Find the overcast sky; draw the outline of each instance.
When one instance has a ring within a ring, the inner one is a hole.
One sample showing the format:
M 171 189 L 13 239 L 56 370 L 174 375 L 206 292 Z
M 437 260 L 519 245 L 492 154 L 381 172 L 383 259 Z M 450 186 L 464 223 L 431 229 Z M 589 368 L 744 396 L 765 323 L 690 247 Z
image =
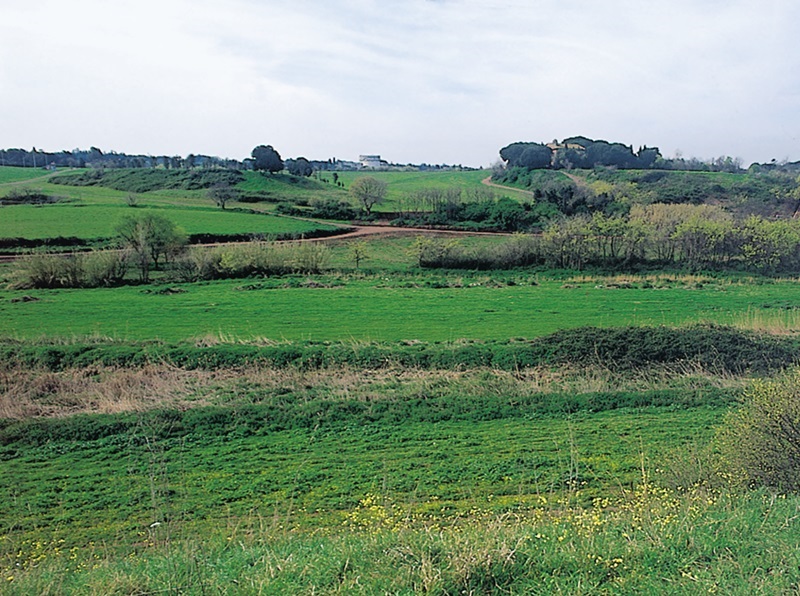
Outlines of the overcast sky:
M 129 153 L 176 154 L 200 153 L 243 159 L 257 144 L 270 144 L 286 157 L 355 159 L 362 153 L 378 154 L 392 162 L 441 163 L 486 166 L 497 160 L 499 148 L 513 141 L 549 141 L 575 135 L 661 148 L 663 155 L 706 158 L 729 154 L 745 161 L 800 160 L 800 3 L 795 0 L 604 0 L 137 0 L 0 0 L 0 146 L 56 150 L 92 147 Z

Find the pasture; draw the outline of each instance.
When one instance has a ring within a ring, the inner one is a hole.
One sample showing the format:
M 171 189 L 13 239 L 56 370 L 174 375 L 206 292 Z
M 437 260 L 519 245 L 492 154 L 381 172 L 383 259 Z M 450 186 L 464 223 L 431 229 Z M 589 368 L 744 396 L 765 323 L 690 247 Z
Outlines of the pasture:
M 10 290 L 15 264 L 0 267 L 0 593 L 189 594 L 259 594 L 730 593 L 794 593 L 800 585 L 796 494 L 744 487 L 720 453 L 719 432 L 760 379 L 795 363 L 800 318 L 800 283 L 797 279 L 674 271 L 622 274 L 522 268 L 489 272 L 421 269 L 414 237 L 364 238 L 358 267 L 353 258 L 353 239 L 328 241 L 322 271 L 179 283 L 174 271 L 154 271 L 150 285 L 125 278 L 118 287 Z M 190 234 L 260 234 L 273 237 L 331 229 L 331 225 L 270 215 L 276 201 L 299 203 L 348 195 L 331 181 L 246 173 L 238 189 L 266 199 L 252 212 L 213 208 L 204 190 L 159 190 L 137 194 L 137 208 L 128 207 L 126 191 L 50 184 L 33 170 L 0 168 L 0 194 L 20 182 L 68 200 L 54 205 L 0 207 L 0 238 L 109 238 L 122 216 L 146 211 L 165 215 Z M 438 188 L 480 189 L 488 171 L 368 173 L 389 183 L 388 211 L 417 189 Z M 458 241 L 482 251 L 504 240 L 493 236 L 463 236 Z M 694 358 L 666 348 L 708 346 L 708 338 L 722 338 Z M 543 358 L 520 362 L 517 350 L 536 345 Z M 360 173 L 338 173 L 346 188 Z M 756 331 L 749 335 L 712 325 L 728 325 Z M 736 366 L 723 366 L 727 352 L 736 353 Z
M 664 325 L 674 326 L 702 322 L 736 324 L 771 316 L 792 320 L 791 314 L 800 308 L 800 285 L 794 279 L 762 284 L 703 278 L 665 278 L 658 284 L 633 278 L 622 288 L 615 278 L 549 279 L 543 275 L 443 275 L 409 273 L 390 275 L 335 274 L 322 277 L 299 276 L 260 280 L 232 280 L 193 284 L 171 284 L 153 288 L 134 286 L 85 290 L 0 290 L 0 327 L 7 338 L 32 339 L 43 337 L 75 338 L 94 336 L 124 339 L 180 341 L 209 337 L 238 340 L 362 340 L 385 341 L 532 338 L 562 329 L 587 326 Z M 16 300 L 25 296 L 37 299 L 30 301 Z
M 122 205 L 87 205 L 80 203 L 42 206 L 7 206 L 0 208 L 0 238 L 44 239 L 58 237 L 72 237 L 86 240 L 111 239 L 116 235 L 115 228 L 124 217 L 136 216 L 150 212 L 166 217 L 188 234 L 231 235 L 250 234 L 268 236 L 298 236 L 318 230 L 335 230 L 336 226 L 261 213 L 251 213 L 207 207 L 191 207 L 169 206 L 132 208 Z

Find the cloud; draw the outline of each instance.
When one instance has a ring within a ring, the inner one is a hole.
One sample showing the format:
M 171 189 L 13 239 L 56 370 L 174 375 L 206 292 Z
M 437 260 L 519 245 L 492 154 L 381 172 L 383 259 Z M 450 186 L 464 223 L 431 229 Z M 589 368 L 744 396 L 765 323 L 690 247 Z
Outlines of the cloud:
M 236 0 L 228 3 L 180 0 L 107 3 L 96 0 L 78 0 L 71 3 L 46 2 L 7 8 L 0 26 L 0 51 L 15 58 L 0 65 L 0 99 L 14 117 L 5 117 L 6 143 L 55 149 L 94 145 L 128 151 L 184 154 L 197 151 L 244 158 L 255 144 L 271 143 L 287 156 L 354 158 L 358 153 L 375 152 L 395 161 L 490 164 L 500 147 L 515 140 L 544 140 L 582 134 L 635 144 L 651 144 L 705 158 L 729 152 L 753 161 L 793 155 L 798 133 L 798 45 L 793 28 L 800 11 L 791 1 L 771 0 L 764 3 L 678 0 L 670 3 L 518 1 L 428 0 L 301 0 L 289 3 Z

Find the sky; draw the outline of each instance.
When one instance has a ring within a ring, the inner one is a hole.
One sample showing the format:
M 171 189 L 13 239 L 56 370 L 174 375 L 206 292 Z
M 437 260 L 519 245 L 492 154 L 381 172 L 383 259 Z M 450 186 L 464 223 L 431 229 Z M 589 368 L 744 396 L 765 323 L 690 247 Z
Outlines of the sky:
M 739 157 L 746 163 L 800 159 L 800 3 L 795 0 L 603 0 L 113 0 L 0 0 L 0 147 L 56 151 L 94 146 L 126 153 L 185 155 L 192 153 L 244 159 L 257 144 L 273 145 L 284 158 L 356 160 L 360 154 L 378 154 L 392 163 L 440 163 L 480 167 L 497 162 L 499 148 L 516 141 L 546 142 L 577 135 L 638 146 L 658 146 L 665 157 Z

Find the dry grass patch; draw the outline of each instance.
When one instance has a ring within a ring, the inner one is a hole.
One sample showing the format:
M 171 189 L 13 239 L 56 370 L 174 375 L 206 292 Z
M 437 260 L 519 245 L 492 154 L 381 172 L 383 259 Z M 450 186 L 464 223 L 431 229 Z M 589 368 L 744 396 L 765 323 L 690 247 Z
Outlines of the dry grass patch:
M 74 369 L 58 372 L 24 369 L 0 370 L 0 418 L 19 419 L 34 417 L 52 417 L 83 413 L 116 413 L 140 411 L 167 406 L 182 407 L 208 404 L 198 395 L 203 392 L 198 390 L 212 383 L 217 375 L 203 371 L 186 371 L 171 367 L 150 365 L 140 368 L 123 369 L 117 368 L 96 368 Z
M 787 309 L 763 309 L 751 309 L 735 318 L 732 322 L 732 326 L 740 329 L 763 333 L 767 333 L 775 335 L 791 335 L 800 332 L 800 309 L 793 308 Z
M 399 368 L 364 370 L 345 367 L 305 371 L 296 369 L 259 366 L 218 371 L 188 370 L 161 364 L 134 368 L 114 368 L 92 367 L 54 372 L 37 369 L 0 370 L 0 418 L 13 419 L 65 416 L 82 413 L 116 413 L 144 411 L 159 408 L 185 409 L 204 406 L 291 402 L 296 403 L 339 401 L 373 402 L 460 396 L 468 399 L 489 396 L 508 398 L 524 398 L 544 394 L 572 394 L 646 391 L 673 388 L 692 390 L 707 388 L 738 390 L 747 383 L 749 379 L 689 364 L 674 366 L 655 366 L 637 371 L 620 373 L 601 367 L 540 367 L 512 372 L 484 368 L 464 371 Z

